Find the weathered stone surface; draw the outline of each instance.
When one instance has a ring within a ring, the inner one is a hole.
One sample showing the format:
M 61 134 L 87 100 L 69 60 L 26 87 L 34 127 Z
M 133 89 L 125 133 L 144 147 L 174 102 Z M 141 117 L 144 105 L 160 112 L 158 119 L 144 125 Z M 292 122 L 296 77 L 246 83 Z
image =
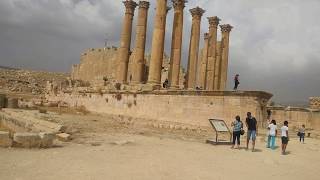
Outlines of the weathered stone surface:
M 310 108 L 315 109 L 320 109 L 320 97 L 310 97 L 309 100 Z
M 230 33 L 233 27 L 232 26 L 228 24 L 223 24 L 225 25 L 220 25 L 222 34 L 222 46 L 221 63 L 220 68 L 221 66 L 220 77 L 219 75 L 220 81 L 220 85 L 219 90 L 223 90 L 222 91 L 226 90 L 227 76 L 228 69 L 229 51 L 229 41 Z
M 160 86 L 161 80 L 161 75 L 163 59 L 164 49 L 164 45 L 166 26 L 166 20 L 168 9 L 167 4 L 167 0 L 157 0 L 156 3 L 157 8 L 156 9 L 156 15 L 154 19 L 154 25 L 151 54 L 150 66 L 149 70 L 148 83 L 150 84 L 154 84 Z
M 15 133 L 13 138 L 14 144 L 14 146 L 28 148 L 37 148 L 41 147 L 41 138 L 39 134 L 40 133 Z
M 11 147 L 12 145 L 12 140 L 9 135 L 9 132 L 1 131 L 0 132 L 0 147 Z
M 27 93 L 36 95 L 43 94 L 45 93 L 46 87 L 46 82 L 50 80 L 55 79 L 56 82 L 59 83 L 66 80 L 67 76 L 67 74 L 63 73 L 56 73 L 48 72 L 34 71 L 18 69 L 8 68 L 1 68 L 0 66 L 0 88 L 3 90 L 12 92 Z
M 12 109 L 4 109 L 2 110 L 4 111 L 0 112 L 0 116 L 4 124 L 11 129 L 15 129 L 20 131 L 20 132 L 23 131 L 42 132 L 55 133 L 64 132 L 66 129 L 66 127 L 62 125 L 41 119 L 43 115 L 35 111 L 18 110 Z M 21 131 L 19 129 L 23 129 Z
M 118 66 L 116 80 L 120 83 L 126 83 L 127 73 L 129 60 L 132 30 L 132 25 L 135 8 L 136 8 L 137 4 L 136 2 L 131 0 L 123 1 L 123 2 L 126 8 L 123 24 L 120 42 L 120 46 L 118 56 Z
M 161 121 L 165 121 L 172 124 L 177 123 L 188 124 L 194 126 L 201 126 L 210 127 L 209 118 L 225 119 L 229 125 L 236 115 L 240 115 L 242 117 L 246 117 L 246 112 L 251 111 L 258 121 L 263 120 L 265 113 L 264 109 L 267 101 L 271 98 L 271 94 L 263 92 L 217 91 L 162 91 L 142 92 L 133 93 L 129 92 L 104 94 L 102 98 L 100 95 L 90 97 L 83 97 L 79 98 L 76 94 L 67 94 L 50 97 L 51 100 L 56 101 L 64 101 L 71 105 L 84 106 L 90 111 L 94 111 L 94 112 L 128 116 L 136 118 L 143 118 Z M 120 100 L 116 97 L 117 95 L 121 96 Z M 164 128 L 163 124 L 158 127 L 160 128 Z M 133 104 L 129 108 L 128 104 Z M 108 98 L 108 102 L 104 100 Z
M 189 10 L 192 15 L 192 27 L 190 40 L 189 49 L 188 69 L 187 76 L 187 82 L 186 87 L 189 89 L 195 89 L 196 83 L 196 73 L 198 58 L 199 47 L 200 33 L 201 18 L 203 14 L 205 11 L 202 9 L 198 7 L 194 8 Z
M 173 26 L 172 35 L 171 51 L 171 55 L 170 59 L 171 59 L 170 65 L 169 76 L 169 84 L 171 88 L 179 88 L 179 82 L 181 58 L 183 34 L 183 10 L 185 6 L 185 0 L 173 0 L 174 14 Z
M 71 140 L 71 135 L 66 133 L 58 133 L 60 134 L 56 134 L 57 139 L 61 141 L 66 142 Z
M 41 143 L 40 147 L 45 148 L 49 148 L 53 146 L 53 142 L 56 137 L 55 134 L 51 133 L 48 133 L 43 132 L 39 133 L 39 135 L 41 139 Z

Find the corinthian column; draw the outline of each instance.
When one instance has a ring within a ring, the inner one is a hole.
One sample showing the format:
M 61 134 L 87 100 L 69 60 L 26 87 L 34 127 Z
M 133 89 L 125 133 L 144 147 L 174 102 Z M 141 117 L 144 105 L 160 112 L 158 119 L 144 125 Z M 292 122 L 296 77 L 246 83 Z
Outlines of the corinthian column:
M 222 53 L 222 42 L 220 41 L 218 41 L 216 47 L 216 57 L 215 66 L 214 70 L 215 68 L 214 74 L 215 72 L 214 79 L 214 90 L 220 90 L 220 81 L 221 69 Z
M 174 9 L 174 18 L 173 25 L 172 38 L 170 63 L 169 78 L 170 87 L 174 88 L 178 88 L 179 86 L 179 75 L 180 71 L 181 53 L 182 45 L 183 25 L 183 10 L 185 6 L 185 0 L 172 0 Z
M 186 88 L 190 89 L 194 89 L 196 84 L 196 69 L 198 58 L 199 48 L 200 32 L 201 18 L 203 14 L 205 11 L 202 9 L 198 7 L 194 8 L 189 10 L 192 16 L 192 25 L 190 42 L 189 51 L 188 69 L 187 74 L 187 86 Z
M 165 33 L 166 19 L 167 13 L 169 9 L 167 6 L 167 0 L 157 0 L 156 10 L 156 14 L 154 20 L 154 26 L 152 43 L 151 56 L 150 63 L 148 80 L 148 84 L 155 85 L 159 87 L 161 83 L 161 75 L 163 59 L 164 47 Z
M 233 27 L 231 25 L 227 24 L 223 25 L 220 25 L 221 30 L 222 34 L 222 47 L 223 45 L 222 54 L 221 68 L 220 81 L 220 90 L 224 91 L 226 88 L 227 75 L 228 67 L 229 46 L 229 41 L 230 33 Z
M 126 8 L 125 16 L 124 18 L 121 36 L 119 52 L 118 57 L 119 57 L 118 62 L 118 70 L 116 80 L 120 83 L 126 83 L 128 67 L 129 58 L 129 54 L 131 41 L 132 28 L 132 24 L 134 13 L 134 11 L 137 5 L 137 3 L 131 0 L 127 0 L 123 2 Z
M 207 73 L 206 86 L 206 90 L 214 90 L 214 74 L 216 50 L 217 34 L 217 29 L 220 19 L 216 16 L 212 17 L 208 17 L 209 25 L 209 43 L 208 54 Z
M 133 63 L 132 82 L 135 83 L 142 83 L 143 79 L 144 72 L 144 59 L 145 51 L 146 35 L 147 25 L 148 11 L 150 3 L 147 1 L 140 1 L 139 4 L 138 18 L 136 32 L 136 44 L 135 51 L 133 59 Z
M 199 75 L 199 86 L 203 88 L 204 89 L 206 89 L 206 72 L 208 57 L 208 47 L 209 43 L 208 42 L 209 38 L 209 34 L 208 33 L 204 33 L 204 45 L 202 53 L 202 57 L 200 65 L 200 72 L 198 73 Z

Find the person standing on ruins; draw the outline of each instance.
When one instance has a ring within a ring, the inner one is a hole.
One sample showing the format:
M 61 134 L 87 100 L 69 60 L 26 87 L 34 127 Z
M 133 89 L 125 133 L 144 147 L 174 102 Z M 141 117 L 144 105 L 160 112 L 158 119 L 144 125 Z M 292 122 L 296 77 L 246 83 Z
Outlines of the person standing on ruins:
M 240 119 L 240 116 L 236 116 L 235 118 L 237 119 L 233 122 L 232 122 L 231 126 L 233 126 L 233 142 L 232 142 L 233 144 L 231 148 L 234 148 L 234 147 L 236 143 L 237 140 L 237 146 L 236 148 L 239 149 L 240 144 L 240 140 L 241 130 L 243 129 L 243 125 Z
M 163 84 L 163 88 L 167 89 L 169 85 L 169 81 L 170 80 L 166 79 Z
M 239 83 L 240 85 L 239 78 L 239 74 L 236 74 L 234 78 L 234 90 L 237 90 Z
M 247 140 L 246 149 L 248 150 L 250 138 L 252 141 L 252 152 L 254 152 L 255 148 L 255 143 L 257 131 L 257 121 L 251 114 L 251 112 L 247 112 L 246 125 L 248 129 L 247 134 Z

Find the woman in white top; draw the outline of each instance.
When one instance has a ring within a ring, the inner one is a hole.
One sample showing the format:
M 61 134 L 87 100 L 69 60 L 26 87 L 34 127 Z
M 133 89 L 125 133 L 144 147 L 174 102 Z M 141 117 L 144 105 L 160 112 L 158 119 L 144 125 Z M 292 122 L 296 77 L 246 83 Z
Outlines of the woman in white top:
M 274 120 L 272 120 L 268 127 L 269 131 L 268 133 L 268 137 L 267 148 L 275 149 L 275 141 L 277 134 L 277 128 L 276 121 Z

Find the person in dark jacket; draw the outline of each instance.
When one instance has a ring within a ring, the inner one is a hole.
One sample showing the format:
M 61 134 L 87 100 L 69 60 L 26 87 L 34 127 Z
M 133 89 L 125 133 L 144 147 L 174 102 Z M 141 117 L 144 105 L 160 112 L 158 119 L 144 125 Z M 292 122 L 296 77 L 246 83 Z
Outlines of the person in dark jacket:
M 239 83 L 240 85 L 239 78 L 239 74 L 236 74 L 234 78 L 234 90 L 237 90 Z

